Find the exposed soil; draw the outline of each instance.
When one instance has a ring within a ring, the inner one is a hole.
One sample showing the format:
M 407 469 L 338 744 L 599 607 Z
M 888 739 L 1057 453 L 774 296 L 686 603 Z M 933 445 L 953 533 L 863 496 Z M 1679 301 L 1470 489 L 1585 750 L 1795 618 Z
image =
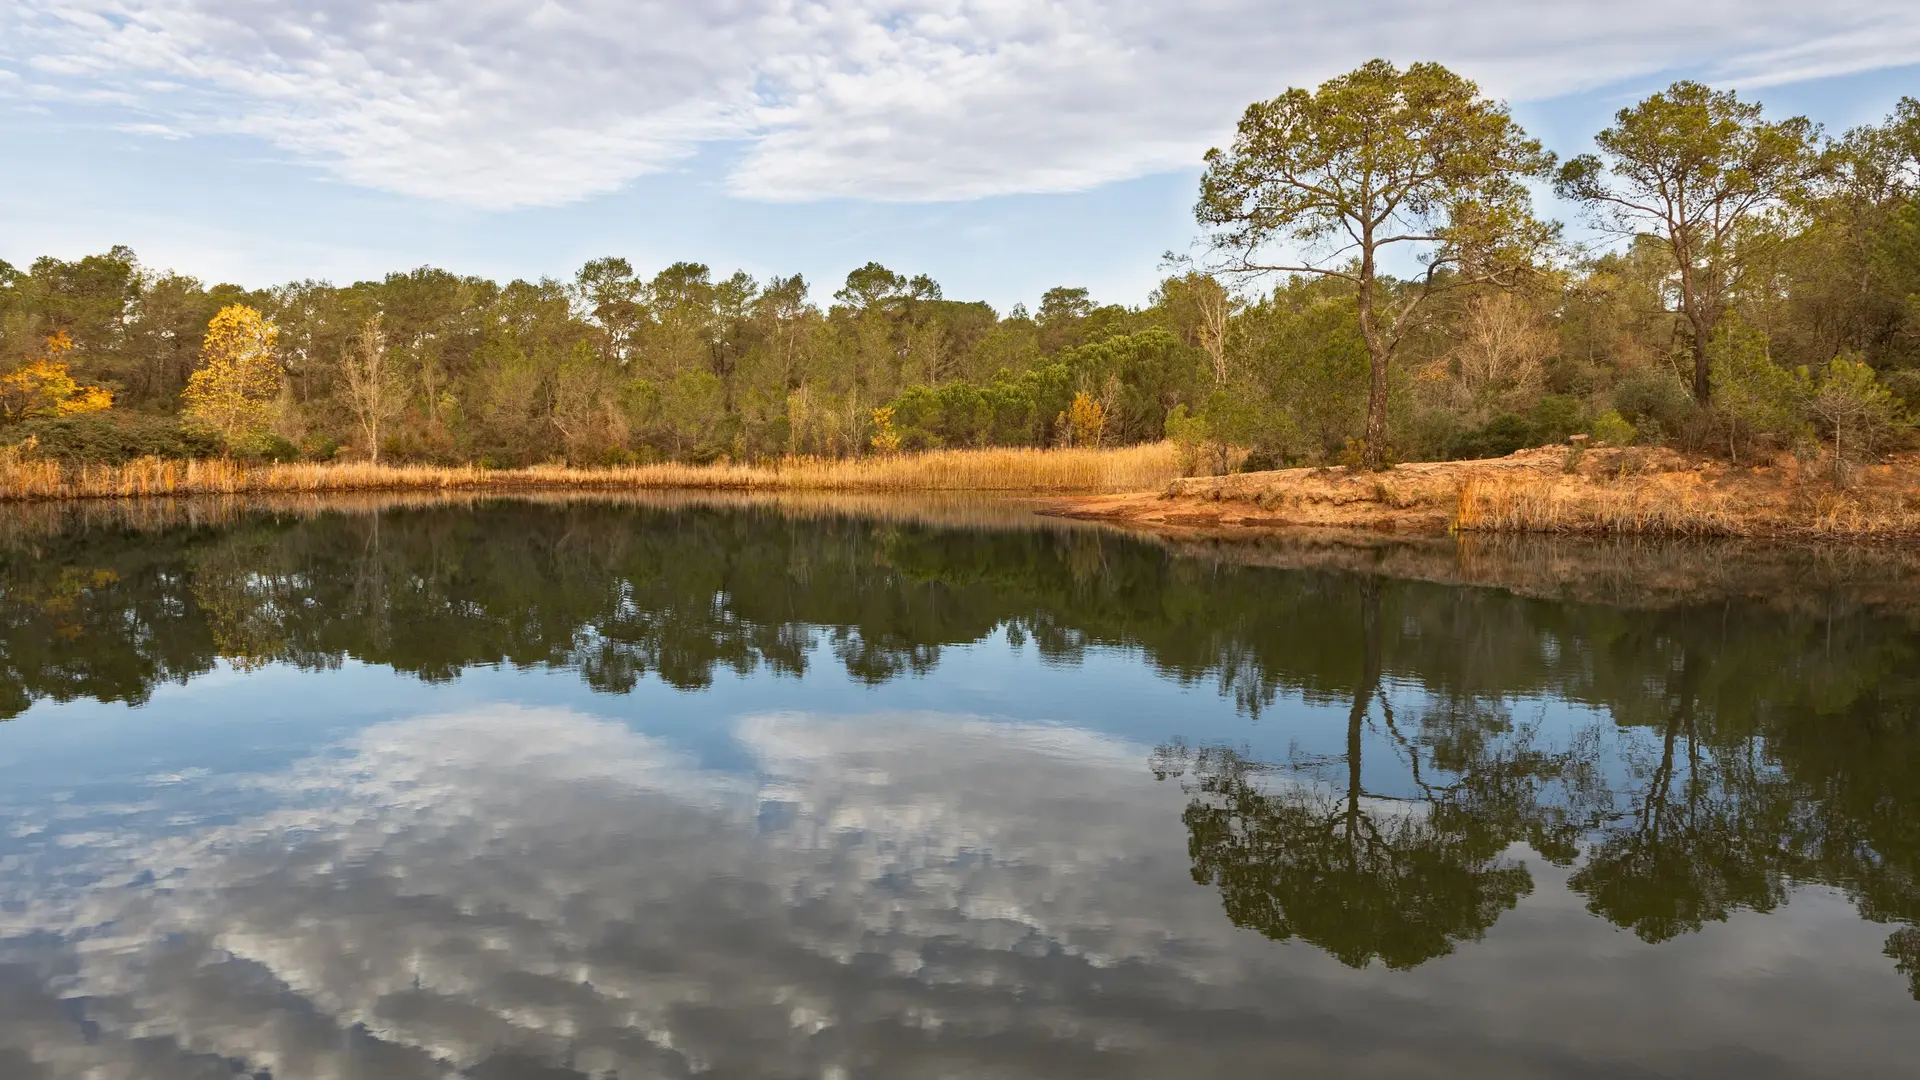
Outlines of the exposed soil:
M 1841 480 L 1825 465 L 1804 465 L 1786 454 L 1758 464 L 1738 464 L 1658 449 L 1552 446 L 1488 460 L 1407 464 L 1374 473 L 1337 468 L 1299 469 L 1174 480 L 1164 491 L 1057 499 L 1045 512 L 1191 538 L 1276 534 L 1305 529 L 1369 530 L 1431 536 L 1448 532 L 1557 533 L 1887 540 L 1920 540 L 1920 455 L 1904 454 L 1881 464 L 1852 468 Z

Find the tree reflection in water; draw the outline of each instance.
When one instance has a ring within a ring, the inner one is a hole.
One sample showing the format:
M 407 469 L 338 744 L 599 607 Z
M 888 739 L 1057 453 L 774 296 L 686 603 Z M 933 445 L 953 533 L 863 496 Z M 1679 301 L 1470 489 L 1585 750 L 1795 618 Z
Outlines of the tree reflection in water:
M 1184 814 L 1195 882 L 1216 886 L 1231 920 L 1280 941 L 1299 937 L 1354 967 L 1410 968 L 1453 951 L 1457 943 L 1479 938 L 1532 887 L 1526 866 L 1511 854 L 1516 843 L 1571 871 L 1569 883 L 1594 915 L 1658 944 L 1743 911 L 1768 912 L 1787 902 L 1791 882 L 1821 882 L 1846 889 L 1870 921 L 1920 922 L 1915 762 L 1920 752 L 1910 699 L 1889 701 L 1883 691 L 1910 681 L 1861 677 L 1862 692 L 1837 714 L 1790 696 L 1707 678 L 1719 657 L 1687 637 L 1656 635 L 1644 684 L 1612 709 L 1616 732 L 1573 732 L 1563 748 L 1541 748 L 1537 726 L 1515 725 L 1495 703 L 1454 702 L 1424 711 L 1407 737 L 1382 684 L 1380 581 L 1358 581 L 1358 675 L 1347 716 L 1346 752 L 1335 760 L 1252 761 L 1229 748 L 1166 744 L 1149 762 L 1156 779 L 1179 779 L 1191 798 Z M 1407 797 L 1368 789 L 1362 780 L 1367 733 L 1391 752 Z M 1920 1000 L 1920 931 L 1907 924 L 1890 935 L 1885 948 Z M 1649 706 L 1665 715 L 1641 721 Z
M 350 658 L 439 682 L 478 664 L 570 669 L 595 690 L 624 694 L 650 675 L 679 688 L 707 687 L 721 671 L 802 676 L 829 655 L 852 679 L 875 684 L 937 667 L 944 649 L 1001 633 L 1062 664 L 1102 646 L 1131 649 L 1168 680 L 1215 687 L 1256 718 L 1289 701 L 1345 706 L 1345 751 L 1275 762 L 1171 741 L 1154 756 L 1154 771 L 1187 786 L 1191 867 L 1239 925 L 1312 943 L 1349 964 L 1411 968 L 1479 937 L 1533 888 L 1527 851 L 1566 868 L 1592 913 L 1653 943 L 1786 902 L 1791 883 L 1823 883 L 1845 892 L 1863 917 L 1891 925 L 1886 951 L 1920 992 L 1920 635 L 1910 618 L 1797 591 L 1782 580 L 1650 608 L 1530 599 L 1513 593 L 1333 571 L 1277 569 L 1177 557 L 1161 545 L 1072 528 L 938 528 L 906 521 L 756 509 L 500 503 L 307 517 L 244 515 L 230 525 L 58 530 L 14 540 L 0 552 L 0 715 L 18 715 L 38 699 L 142 702 L 160 683 L 189 681 L 223 663 L 331 668 Z M 1514 717 L 1547 709 L 1603 718 L 1593 731 Z

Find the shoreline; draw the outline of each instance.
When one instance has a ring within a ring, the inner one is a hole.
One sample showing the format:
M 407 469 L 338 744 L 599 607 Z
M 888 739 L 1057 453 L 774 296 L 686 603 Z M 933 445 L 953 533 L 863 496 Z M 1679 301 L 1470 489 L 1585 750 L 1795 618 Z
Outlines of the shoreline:
M 227 460 L 138 460 L 124 465 L 67 467 L 48 461 L 0 459 L 0 503 L 120 503 L 183 497 L 278 498 L 319 496 L 526 497 L 654 492 L 853 495 L 875 498 L 926 496 L 1027 500 L 1036 514 L 1183 539 L 1278 537 L 1323 531 L 1429 538 L 1457 534 L 1722 538 L 1887 544 L 1920 542 L 1920 454 L 1908 453 L 1853 470 L 1841 485 L 1823 468 L 1785 456 L 1743 465 L 1649 448 L 1543 446 L 1495 459 L 1401 464 L 1375 473 L 1324 467 L 1180 478 L 1178 447 L 1165 442 L 1113 449 L 1013 449 L 945 450 L 844 460 L 792 459 L 756 464 L 669 464 L 581 468 L 555 465 L 508 469 L 353 463 L 246 465 Z
M 1179 538 L 1221 539 L 1271 536 L 1326 529 L 1432 537 L 1456 534 L 1612 536 L 1902 543 L 1920 541 L 1920 455 L 1909 454 L 1855 469 L 1844 487 L 1786 455 L 1759 464 L 1739 465 L 1657 449 L 1561 447 L 1522 450 L 1502 459 L 1402 464 L 1376 473 L 1308 468 L 1174 480 L 1163 491 L 1083 495 L 1052 500 L 1041 512 L 1060 517 L 1107 523 Z

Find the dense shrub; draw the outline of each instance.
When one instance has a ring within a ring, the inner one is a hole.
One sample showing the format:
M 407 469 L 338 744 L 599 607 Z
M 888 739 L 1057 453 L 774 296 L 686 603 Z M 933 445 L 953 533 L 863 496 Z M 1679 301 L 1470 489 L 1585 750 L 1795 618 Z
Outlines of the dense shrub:
M 1578 399 L 1565 395 L 1550 394 L 1543 397 L 1524 413 L 1509 412 L 1498 415 L 1480 427 L 1456 435 L 1450 448 L 1451 457 L 1466 459 L 1501 457 L 1522 449 L 1562 442 L 1572 435 L 1588 429 L 1587 409 Z
M 1501 457 L 1536 444 L 1534 426 L 1523 416 L 1511 412 L 1498 415 L 1481 427 L 1463 433 L 1457 437 L 1451 450 L 1454 458 L 1473 459 Z
M 1550 394 L 1543 397 L 1529 409 L 1525 415 L 1532 430 L 1533 446 L 1563 442 L 1570 436 L 1587 429 L 1587 410 L 1579 399 L 1564 394 Z
M 1642 442 L 1659 443 L 1666 435 L 1684 430 L 1695 413 L 1695 407 L 1685 387 L 1671 370 L 1649 367 L 1633 371 L 1621 378 L 1614 388 L 1612 402 L 1615 411 L 1635 428 Z
M 218 437 L 208 432 L 186 428 L 175 417 L 111 410 L 84 414 L 31 420 L 8 427 L 0 438 L 13 445 L 34 438 L 36 455 L 69 464 L 121 464 L 141 457 L 192 458 L 216 456 L 220 450 Z

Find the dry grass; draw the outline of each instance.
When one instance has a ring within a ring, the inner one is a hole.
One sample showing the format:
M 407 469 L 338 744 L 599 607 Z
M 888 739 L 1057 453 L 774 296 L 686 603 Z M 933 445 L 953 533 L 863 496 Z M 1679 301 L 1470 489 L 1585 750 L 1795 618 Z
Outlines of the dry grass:
M 1461 486 L 1452 527 L 1457 532 L 1520 533 L 1563 533 L 1674 536 L 1731 536 L 1752 534 L 1751 525 L 1724 494 L 1666 477 L 1630 482 L 1582 482 L 1579 478 L 1529 477 L 1467 478 Z
M 511 470 L 489 470 L 476 467 L 380 466 L 361 463 L 248 466 L 225 460 L 190 461 L 143 459 L 120 466 L 65 467 L 53 462 L 0 454 L 0 500 L 94 499 L 214 494 L 297 494 L 343 492 L 403 492 L 677 489 L 735 491 L 823 491 L 856 492 L 963 491 L 1034 493 L 1109 492 L 1164 487 L 1178 472 L 1176 448 L 1166 443 L 1114 449 L 1020 449 L 952 450 L 851 460 L 791 459 L 764 465 L 658 465 L 604 468 L 541 466 Z
M 1650 463 L 1633 458 L 1634 468 L 1602 467 L 1558 476 L 1534 473 L 1466 477 L 1461 484 L 1451 527 L 1457 532 L 1528 533 L 1692 537 L 1794 537 L 1844 539 L 1903 539 L 1920 537 L 1920 461 L 1900 460 L 1854 474 L 1855 482 L 1837 486 L 1826 470 L 1803 470 L 1790 459 L 1756 469 L 1666 455 Z

